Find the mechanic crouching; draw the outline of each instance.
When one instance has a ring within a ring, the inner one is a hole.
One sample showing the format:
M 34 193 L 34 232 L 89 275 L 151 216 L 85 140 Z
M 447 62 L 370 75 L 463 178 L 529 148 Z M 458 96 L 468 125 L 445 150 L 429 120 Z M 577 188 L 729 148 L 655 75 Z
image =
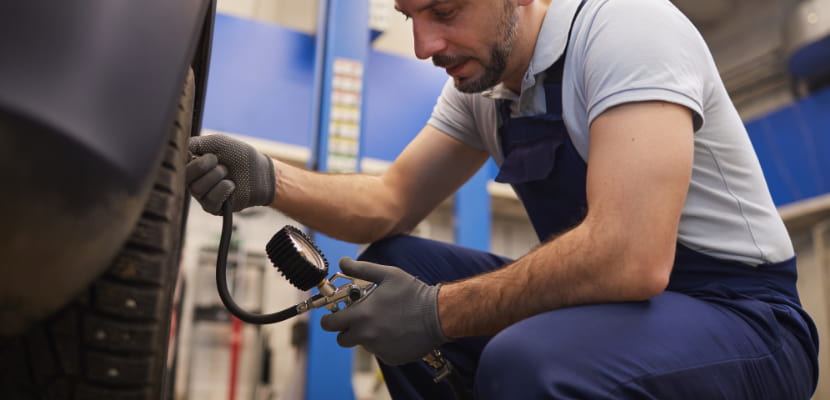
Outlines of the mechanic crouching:
M 378 357 L 393 399 L 452 398 L 449 388 L 432 382 L 432 372 L 419 358 L 439 347 L 463 377 L 467 392 L 479 399 L 809 399 L 817 383 L 817 332 L 800 304 L 796 286 L 796 260 L 788 234 L 776 210 L 744 127 L 726 92 L 705 42 L 685 16 L 667 0 L 552 0 L 396 0 L 396 9 L 413 21 L 416 55 L 446 69 L 450 76 L 425 127 L 382 176 L 315 173 L 272 160 L 241 141 L 218 135 L 192 138 L 189 149 L 198 156 L 187 167 L 189 189 L 207 212 L 217 214 L 227 198 L 235 211 L 256 205 L 270 205 L 317 231 L 348 242 L 373 243 L 357 260 L 340 261 L 345 274 L 379 284 L 374 293 L 358 304 L 322 318 L 322 328 L 337 332 L 340 346 L 361 345 Z M 500 167 L 496 181 L 510 183 L 523 203 L 541 244 L 518 260 L 405 235 L 476 172 L 491 156 Z

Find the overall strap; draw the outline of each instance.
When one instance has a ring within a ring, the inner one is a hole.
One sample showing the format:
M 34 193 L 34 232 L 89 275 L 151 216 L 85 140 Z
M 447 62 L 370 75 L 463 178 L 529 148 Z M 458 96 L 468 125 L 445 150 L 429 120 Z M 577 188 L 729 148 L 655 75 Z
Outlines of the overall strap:
M 545 71 L 543 82 L 547 109 L 544 114 L 525 117 L 510 118 L 510 104 L 507 100 L 497 103 L 502 122 L 498 132 L 504 158 L 495 181 L 511 184 L 524 206 L 540 240 L 568 229 L 581 221 L 587 212 L 587 205 L 585 185 L 586 179 L 586 165 L 571 141 L 562 117 L 562 74 L 568 42 L 563 52 L 555 63 Z M 570 26 L 567 40 L 570 41 L 573 24 L 584 2 L 577 9 Z
M 563 80 L 564 65 L 574 24 L 582 9 L 585 4 L 586 0 L 581 0 L 573 17 L 570 24 L 564 48 L 560 56 L 545 72 L 544 77 L 544 81 L 546 96 L 546 113 L 551 113 L 556 114 L 561 118 L 562 101 L 561 96 L 561 84 Z M 512 101 L 501 99 L 496 101 L 497 108 L 502 124 L 506 124 L 511 117 L 510 108 Z M 547 87 L 552 84 L 559 87 Z M 537 116 L 544 119 L 544 116 Z M 548 95 L 554 93 L 557 95 Z

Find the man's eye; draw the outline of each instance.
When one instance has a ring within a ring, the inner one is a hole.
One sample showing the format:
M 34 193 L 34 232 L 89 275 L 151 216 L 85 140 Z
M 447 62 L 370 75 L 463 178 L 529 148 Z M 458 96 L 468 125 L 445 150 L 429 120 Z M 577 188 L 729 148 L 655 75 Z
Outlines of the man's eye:
M 433 14 L 434 14 L 436 18 L 446 20 L 452 18 L 455 14 L 455 10 L 439 10 L 433 9 Z

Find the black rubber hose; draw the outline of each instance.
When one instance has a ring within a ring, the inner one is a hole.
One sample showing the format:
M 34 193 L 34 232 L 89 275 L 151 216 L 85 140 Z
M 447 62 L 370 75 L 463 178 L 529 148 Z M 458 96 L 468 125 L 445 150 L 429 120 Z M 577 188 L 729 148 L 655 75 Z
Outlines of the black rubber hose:
M 269 324 L 283 321 L 294 316 L 298 315 L 297 305 L 290 307 L 278 312 L 269 314 L 256 314 L 245 311 L 234 302 L 228 289 L 226 272 L 227 268 L 227 261 L 232 229 L 233 224 L 232 213 L 230 202 L 226 201 L 222 206 L 223 223 L 221 233 L 217 257 L 216 270 L 216 278 L 218 293 L 225 307 L 236 317 L 245 322 L 255 324 Z
M 280 322 L 299 314 L 296 305 L 276 313 L 266 314 L 255 314 L 245 311 L 235 303 L 230 294 L 227 285 L 227 279 L 226 275 L 228 254 L 233 223 L 230 203 L 226 201 L 222 206 L 223 223 L 217 257 L 216 274 L 217 287 L 220 298 L 227 309 L 235 316 L 245 322 L 255 324 L 267 324 Z M 456 399 L 460 400 L 471 399 L 464 386 L 460 376 L 452 369 L 450 374 L 446 377 L 446 381 L 450 387 Z

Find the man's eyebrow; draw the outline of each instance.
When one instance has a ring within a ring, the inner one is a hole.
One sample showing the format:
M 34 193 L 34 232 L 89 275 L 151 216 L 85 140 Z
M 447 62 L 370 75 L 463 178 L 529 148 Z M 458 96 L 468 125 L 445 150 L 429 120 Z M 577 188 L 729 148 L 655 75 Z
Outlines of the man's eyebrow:
M 446 3 L 448 1 L 446 0 L 432 0 L 431 2 L 423 6 L 422 6 L 414 11 L 416 13 L 426 10 L 435 6 L 442 3 Z M 403 14 L 408 16 L 409 14 L 402 9 L 396 4 L 394 6 L 395 10 Z

